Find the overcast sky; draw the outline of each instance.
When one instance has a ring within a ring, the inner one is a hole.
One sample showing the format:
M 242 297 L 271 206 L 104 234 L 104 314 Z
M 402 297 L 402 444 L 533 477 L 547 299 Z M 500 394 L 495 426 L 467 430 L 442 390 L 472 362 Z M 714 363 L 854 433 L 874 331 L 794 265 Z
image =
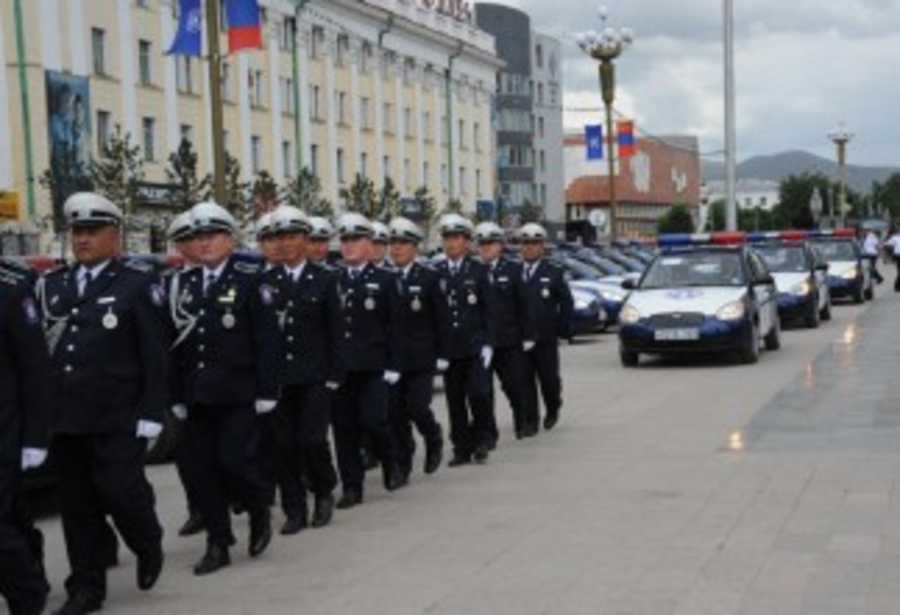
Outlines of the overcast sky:
M 738 159 L 796 148 L 834 157 L 834 151 L 824 135 L 842 120 L 856 136 L 849 153 L 851 163 L 900 165 L 900 0 L 735 0 L 736 23 Z M 722 0 L 496 0 L 523 9 L 531 15 L 533 27 L 563 39 L 566 107 L 596 107 L 601 105 L 595 64 L 573 43 L 576 33 L 589 28 L 600 29 L 596 9 L 601 3 L 609 6 L 611 26 L 631 26 L 636 32 L 637 42 L 618 62 L 619 93 L 616 107 L 636 118 L 639 128 L 656 134 L 689 133 L 699 135 L 703 152 L 721 151 L 723 145 Z M 566 112 L 566 126 L 579 127 L 598 118 Z

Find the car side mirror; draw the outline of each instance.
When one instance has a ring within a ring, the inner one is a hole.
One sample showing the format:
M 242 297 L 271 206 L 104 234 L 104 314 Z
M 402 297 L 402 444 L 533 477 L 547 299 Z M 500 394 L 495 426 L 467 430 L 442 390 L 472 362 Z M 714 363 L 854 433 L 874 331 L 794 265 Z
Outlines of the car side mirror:
M 771 274 L 767 274 L 756 279 L 755 285 L 775 285 L 775 280 Z
M 637 288 L 637 282 L 633 279 L 626 279 L 622 281 L 621 286 L 624 290 L 633 290 Z

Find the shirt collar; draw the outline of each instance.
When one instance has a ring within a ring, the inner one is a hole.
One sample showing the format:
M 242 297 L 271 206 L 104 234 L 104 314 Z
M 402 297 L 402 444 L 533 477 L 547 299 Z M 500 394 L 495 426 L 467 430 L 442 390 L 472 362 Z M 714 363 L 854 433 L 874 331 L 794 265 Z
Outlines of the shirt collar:
M 455 260 L 448 258 L 447 260 L 448 264 L 451 269 L 460 269 L 465 259 L 465 255 L 457 260 Z
M 204 267 L 204 279 L 213 276 L 216 280 L 221 276 L 226 266 L 227 266 L 228 261 L 227 259 L 214 269 L 211 269 L 205 266 Z
M 286 265 L 284 267 L 286 271 L 291 277 L 294 281 L 298 280 L 301 276 L 305 267 L 306 262 L 304 259 L 300 264 L 293 268 Z
M 79 279 L 82 279 L 89 273 L 95 281 L 110 262 L 110 260 L 106 260 L 92 267 L 88 267 L 82 264 L 79 269 L 78 274 Z
M 404 279 L 408 276 L 412 269 L 415 263 L 416 262 L 412 261 L 411 262 L 401 269 L 400 270 Z

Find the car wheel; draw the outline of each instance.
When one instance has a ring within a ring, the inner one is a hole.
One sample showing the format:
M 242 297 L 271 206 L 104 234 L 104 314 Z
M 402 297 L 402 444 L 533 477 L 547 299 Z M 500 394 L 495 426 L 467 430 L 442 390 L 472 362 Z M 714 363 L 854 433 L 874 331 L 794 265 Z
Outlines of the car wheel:
M 634 352 L 623 349 L 620 349 L 620 358 L 621 362 L 624 367 L 634 367 L 638 366 L 640 361 L 640 357 L 639 353 Z
M 822 321 L 830 321 L 832 317 L 832 305 L 830 295 L 826 299 L 826 303 L 824 307 L 821 312 L 820 317 Z
M 758 326 L 754 321 L 750 336 L 744 349 L 741 351 L 740 356 L 741 362 L 745 364 L 754 364 L 758 362 L 760 353 L 759 348 L 759 335 Z
M 766 349 L 770 351 L 778 351 L 781 347 L 780 335 L 781 331 L 780 317 L 776 319 L 771 331 L 766 336 L 764 341 Z
M 807 315 L 805 316 L 804 321 L 807 328 L 814 329 L 819 327 L 820 323 L 820 315 L 817 305 L 812 305 Z

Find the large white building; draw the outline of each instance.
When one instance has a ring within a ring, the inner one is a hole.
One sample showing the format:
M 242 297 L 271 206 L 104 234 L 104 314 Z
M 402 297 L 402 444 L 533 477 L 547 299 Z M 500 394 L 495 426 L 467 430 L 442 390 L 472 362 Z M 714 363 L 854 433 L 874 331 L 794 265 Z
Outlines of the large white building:
M 544 207 L 546 219 L 555 222 L 564 222 L 566 218 L 564 153 L 562 47 L 560 40 L 538 31 L 532 30 L 533 57 L 532 70 L 532 80 L 534 84 L 534 102 L 533 111 L 535 118 L 534 140 L 535 158 L 535 181 L 538 200 Z

